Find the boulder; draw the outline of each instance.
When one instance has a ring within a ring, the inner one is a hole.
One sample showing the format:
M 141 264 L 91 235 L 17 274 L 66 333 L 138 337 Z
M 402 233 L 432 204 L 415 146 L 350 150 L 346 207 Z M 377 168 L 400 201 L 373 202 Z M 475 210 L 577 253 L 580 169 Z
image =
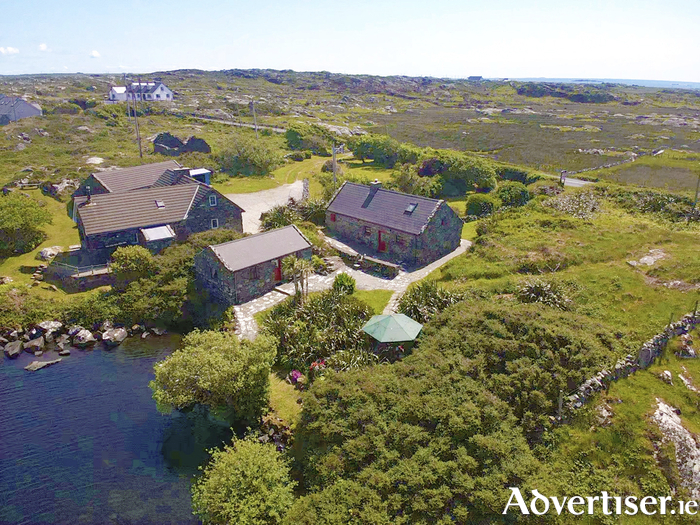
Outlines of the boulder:
M 23 349 L 23 345 L 21 341 L 13 341 L 8 343 L 7 343 L 4 349 L 4 352 L 7 357 L 13 359 L 18 357 L 21 353 Z
M 58 353 L 59 356 L 70 356 L 71 352 L 70 353 L 70 349 L 61 349 Z
M 73 345 L 80 348 L 84 348 L 88 346 L 94 345 L 97 341 L 93 334 L 88 330 L 82 329 L 73 336 Z
M 62 334 L 55 341 L 57 345 L 64 345 L 70 342 L 70 336 L 67 334 Z
M 208 143 L 204 140 L 196 137 L 192 135 L 184 144 L 181 149 L 182 152 L 194 152 L 211 153 L 211 148 Z
M 81 326 L 77 325 L 72 325 L 74 326 L 69 327 L 68 332 L 67 332 L 70 337 L 74 337 L 77 333 L 85 329 Z
M 102 332 L 105 332 L 114 328 L 113 324 L 110 320 L 106 320 L 99 326 L 98 330 Z
M 37 352 L 43 352 L 45 345 L 45 341 L 43 336 L 38 337 L 27 342 L 23 345 L 25 351 L 29 353 L 35 354 Z
M 25 370 L 32 371 L 36 371 L 42 368 L 53 365 L 60 362 L 63 359 L 58 359 L 50 361 L 34 361 L 29 365 L 25 367 Z
M 159 336 L 165 335 L 167 332 L 166 330 L 162 328 L 155 327 L 151 329 L 151 331 L 154 335 Z
M 103 342 L 109 347 L 119 346 L 123 341 L 127 338 L 128 334 L 125 328 L 115 328 L 107 330 L 103 333 L 102 338 Z
M 43 321 L 36 326 L 41 329 L 45 332 L 51 332 L 61 330 L 63 327 L 63 323 L 56 321 Z
M 53 247 L 48 247 L 41 250 L 37 255 L 37 259 L 41 260 L 46 261 L 53 259 L 56 255 L 62 251 L 62 246 L 51 246 Z
M 146 330 L 141 334 L 141 338 L 143 339 L 147 338 L 150 334 L 150 331 Z

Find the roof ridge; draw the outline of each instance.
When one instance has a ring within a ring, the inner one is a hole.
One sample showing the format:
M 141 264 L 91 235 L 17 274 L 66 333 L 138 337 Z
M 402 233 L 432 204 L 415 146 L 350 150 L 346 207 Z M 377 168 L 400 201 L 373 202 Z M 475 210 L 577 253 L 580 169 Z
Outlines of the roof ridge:
M 410 193 L 402 192 L 396 190 L 385 188 L 382 186 L 375 191 L 379 192 L 379 191 L 391 193 L 403 196 L 406 196 L 419 199 L 437 202 L 440 202 L 444 199 L 438 199 L 432 198 Z M 350 184 L 366 188 L 371 188 L 371 186 L 364 184 L 357 183 L 348 181 L 343 182 L 343 186 L 346 184 Z
M 293 228 L 309 242 L 300 230 L 293 224 L 285 226 L 250 235 L 222 243 L 207 246 L 213 249 L 214 248 L 219 247 L 236 243 L 245 239 L 249 239 L 253 237 L 261 237 L 267 234 L 279 231 L 284 229 Z

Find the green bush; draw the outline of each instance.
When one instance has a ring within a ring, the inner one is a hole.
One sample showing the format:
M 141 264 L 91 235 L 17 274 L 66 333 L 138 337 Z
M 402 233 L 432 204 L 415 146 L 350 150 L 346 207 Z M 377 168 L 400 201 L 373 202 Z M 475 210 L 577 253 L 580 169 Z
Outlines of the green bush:
M 527 188 L 523 183 L 519 182 L 508 181 L 500 184 L 495 196 L 501 201 L 503 206 L 515 207 L 524 205 L 530 200 L 532 196 Z
M 370 351 L 369 343 L 360 329 L 373 316 L 370 307 L 352 296 L 336 293 L 333 289 L 322 293 L 310 295 L 303 303 L 299 305 L 293 297 L 274 307 L 265 318 L 262 324 L 263 333 L 272 335 L 279 340 L 277 361 L 287 367 L 305 370 L 315 361 L 324 359 L 329 367 L 340 370 L 361 367 L 375 362 L 375 357 Z
M 500 201 L 497 197 L 487 194 L 477 193 L 469 196 L 466 203 L 466 215 L 468 216 L 485 217 L 492 214 L 495 211 L 502 205 Z
M 271 443 L 261 443 L 251 438 L 242 440 L 234 440 L 233 444 L 221 450 L 213 450 L 211 460 L 192 487 L 192 506 L 195 514 L 208 524 L 279 524 L 294 500 L 294 488 L 296 483 L 290 479 L 288 463 Z
M 424 280 L 410 287 L 401 298 L 398 305 L 398 312 L 404 314 L 421 323 L 426 323 L 434 316 L 453 304 L 457 303 L 463 299 L 462 295 L 457 293 L 451 292 L 437 285 L 435 281 Z
M 264 141 L 243 135 L 239 135 L 230 139 L 223 152 L 216 157 L 222 171 L 235 175 L 265 175 L 273 170 L 283 162 L 283 158 L 279 151 L 269 145 Z
M 354 278 L 349 275 L 345 273 L 340 273 L 335 277 L 332 288 L 336 293 L 344 295 L 352 295 L 356 288 L 356 282 Z
M 549 282 L 539 278 L 535 278 L 524 281 L 517 289 L 516 296 L 522 303 L 541 303 L 562 310 L 569 310 L 571 302 L 562 286 L 555 281 Z

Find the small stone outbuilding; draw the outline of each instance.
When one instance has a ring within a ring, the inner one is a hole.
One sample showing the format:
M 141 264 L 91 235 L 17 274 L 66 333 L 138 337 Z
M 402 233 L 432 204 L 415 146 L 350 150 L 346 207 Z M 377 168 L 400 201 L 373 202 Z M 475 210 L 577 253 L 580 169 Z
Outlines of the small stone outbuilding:
M 312 245 L 295 225 L 285 227 L 254 235 L 222 244 L 209 246 L 195 256 L 195 271 L 197 283 L 209 292 L 210 296 L 218 302 L 227 306 L 247 302 L 270 291 L 282 281 L 282 259 L 291 255 L 301 258 L 310 259 L 312 254 Z
M 346 241 L 366 246 L 379 257 L 393 262 L 414 266 L 426 265 L 452 252 L 460 245 L 463 222 L 444 200 L 434 199 L 383 189 L 380 182 L 376 181 L 369 186 L 345 182 L 328 205 L 326 212 L 326 226 L 328 233 Z

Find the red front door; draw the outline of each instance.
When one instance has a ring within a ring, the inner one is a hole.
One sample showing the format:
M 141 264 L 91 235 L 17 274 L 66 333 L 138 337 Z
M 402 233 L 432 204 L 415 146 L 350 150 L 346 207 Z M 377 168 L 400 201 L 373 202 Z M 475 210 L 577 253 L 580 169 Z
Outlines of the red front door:
M 386 241 L 382 239 L 382 233 L 380 230 L 378 233 L 378 251 L 381 252 L 386 252 L 387 250 L 387 245 Z
M 277 265 L 274 271 L 274 277 L 276 281 L 280 281 L 282 280 L 281 273 L 281 261 L 277 260 Z

